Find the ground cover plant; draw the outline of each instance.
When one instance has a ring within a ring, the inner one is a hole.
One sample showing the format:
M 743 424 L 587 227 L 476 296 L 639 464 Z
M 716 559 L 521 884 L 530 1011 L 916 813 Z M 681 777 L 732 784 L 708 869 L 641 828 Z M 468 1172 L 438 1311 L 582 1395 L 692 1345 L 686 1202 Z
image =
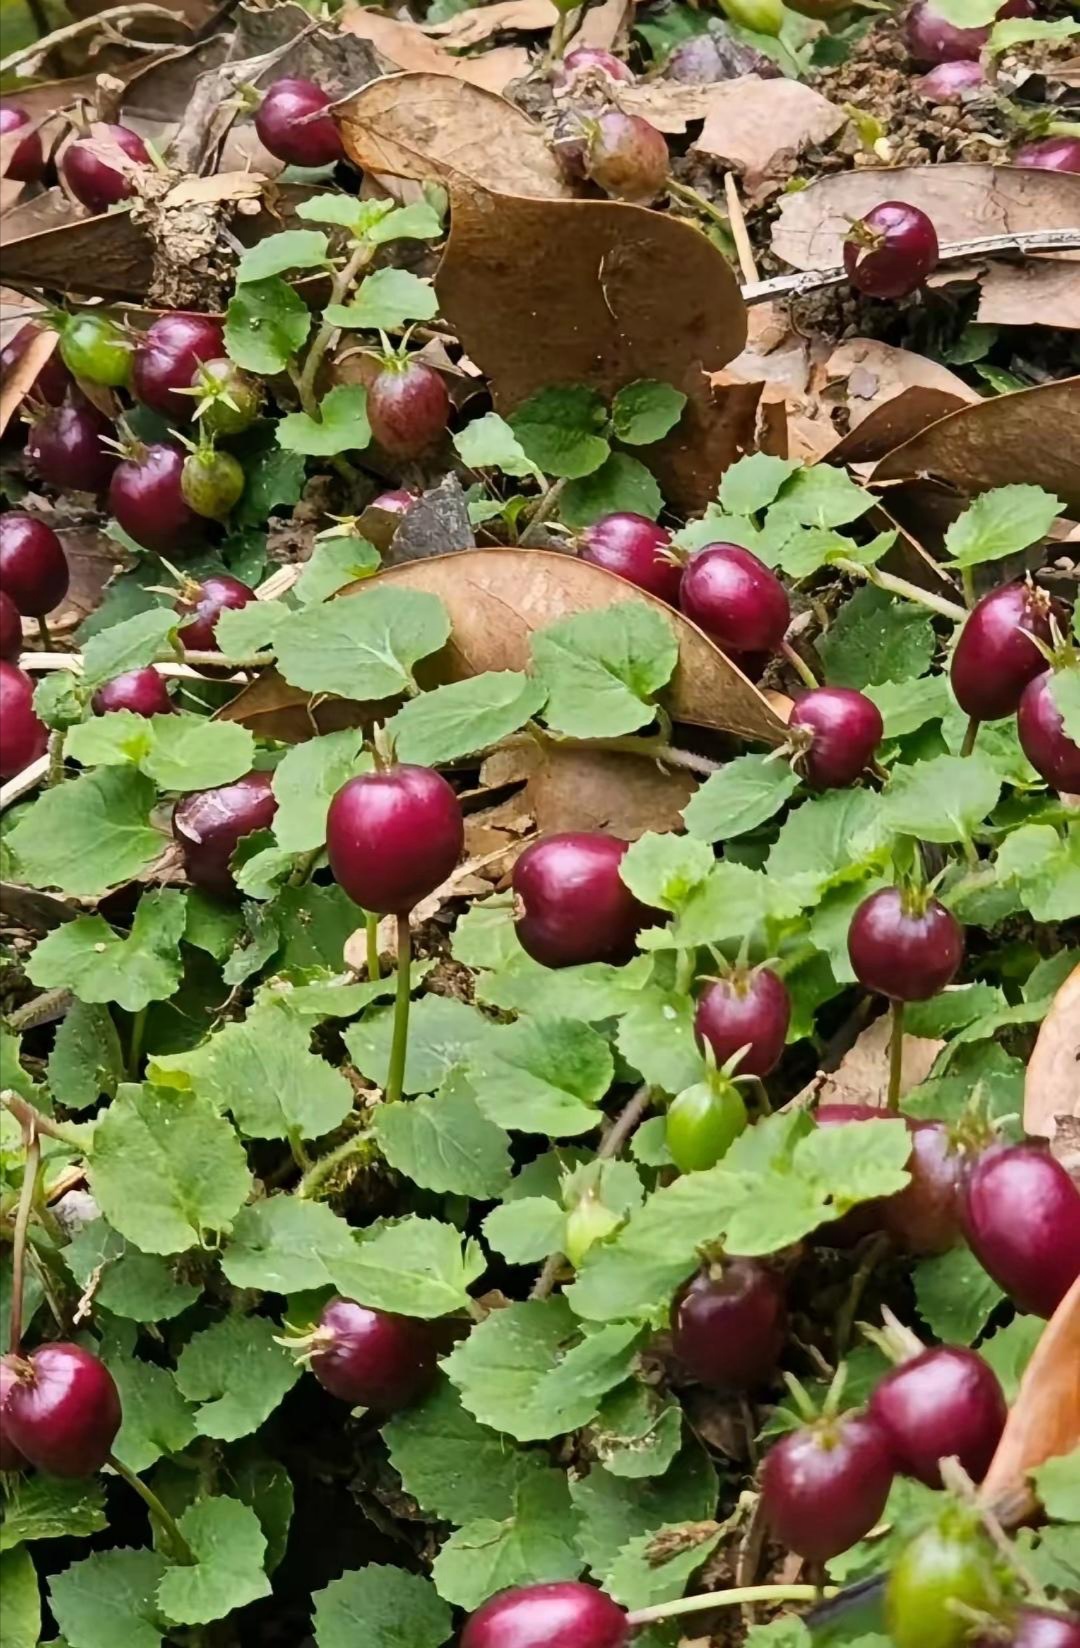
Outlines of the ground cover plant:
M 1075 18 L 1055 0 L 918 0 L 904 10 L 813 0 L 568 7 L 527 0 L 400 9 L 192 4 L 35 10 L 1 65 L 0 212 L 7 247 L 0 305 L 0 1088 L 0 1648 L 706 1648 L 1076 1648 L 1080 1641 L 1080 641 L 1075 346 L 1080 207 Z

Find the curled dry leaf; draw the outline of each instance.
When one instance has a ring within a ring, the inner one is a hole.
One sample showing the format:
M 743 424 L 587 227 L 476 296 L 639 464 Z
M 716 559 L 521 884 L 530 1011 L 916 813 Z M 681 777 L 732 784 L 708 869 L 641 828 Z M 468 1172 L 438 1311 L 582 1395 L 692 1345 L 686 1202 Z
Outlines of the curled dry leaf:
M 981 323 L 1008 326 L 1048 325 L 1057 328 L 1080 330 L 1080 254 L 1063 254 L 1059 256 L 1029 256 L 1018 262 L 1000 260 L 968 265 L 951 265 L 930 278 L 928 285 L 938 286 L 963 282 L 979 283 L 979 304 L 975 318 Z
M 631 841 L 650 831 L 662 832 L 682 829 L 681 813 L 699 783 L 686 769 L 665 768 L 648 758 L 626 752 L 591 749 L 531 741 L 495 751 L 483 764 L 481 782 L 493 788 L 525 780 L 525 788 L 516 801 L 541 833 L 584 830 L 604 830 Z
M 426 26 L 426 33 L 438 36 L 455 49 L 463 49 L 481 44 L 499 31 L 545 32 L 554 27 L 558 17 L 557 8 L 548 0 L 495 0 L 494 4 L 471 7 L 442 22 Z
M 498 95 L 449 75 L 421 72 L 380 78 L 334 110 L 349 157 L 364 170 L 423 181 L 435 177 L 455 189 L 470 184 L 515 194 L 547 198 L 566 197 L 570 192 L 540 126 Z
M 979 1490 L 982 1499 L 993 1507 L 1007 1525 L 1015 1525 L 1032 1512 L 1036 1502 L 1027 1474 L 1048 1459 L 1064 1455 L 1080 1446 L 1080 1279 L 1076 1280 L 1045 1329 L 1024 1374 L 1018 1394 L 992 1462 Z
M 889 1078 L 889 1053 L 892 1024 L 891 1014 L 883 1014 L 863 1031 L 833 1072 L 819 1072 L 791 1102 L 795 1106 L 804 1106 L 811 1102 L 824 1104 L 886 1107 Z M 904 1035 L 900 1095 L 916 1087 L 927 1078 L 937 1056 L 945 1044 L 942 1040 Z
M 694 153 L 707 155 L 739 170 L 753 194 L 766 179 L 780 179 L 790 175 L 799 156 L 809 147 L 825 142 L 845 124 L 847 116 L 818 92 L 794 79 L 767 79 L 749 76 L 712 86 L 705 126 L 691 149 Z
M 860 417 L 854 428 L 828 452 L 828 462 L 856 465 L 874 463 L 934 422 L 969 401 L 944 390 L 918 386 L 913 386 L 871 408 Z M 847 402 L 854 414 L 857 396 Z
M 31 341 L 22 355 L 0 385 L 0 434 L 6 429 L 11 418 L 53 353 L 59 342 L 59 335 L 54 329 L 42 329 Z
M 458 58 L 437 43 L 416 23 L 402 21 L 366 7 L 350 7 L 341 15 L 340 25 L 343 30 L 369 42 L 386 62 L 405 72 L 427 72 L 450 76 L 482 86 L 493 92 L 501 92 L 510 81 L 527 74 L 530 61 L 527 50 L 517 47 L 500 47 L 476 57 Z
M 1062 1120 L 1080 1121 L 1080 969 L 1078 965 L 1056 992 L 1053 1004 L 1042 1025 L 1028 1065 L 1025 1084 L 1024 1125 L 1026 1133 L 1053 1139 Z

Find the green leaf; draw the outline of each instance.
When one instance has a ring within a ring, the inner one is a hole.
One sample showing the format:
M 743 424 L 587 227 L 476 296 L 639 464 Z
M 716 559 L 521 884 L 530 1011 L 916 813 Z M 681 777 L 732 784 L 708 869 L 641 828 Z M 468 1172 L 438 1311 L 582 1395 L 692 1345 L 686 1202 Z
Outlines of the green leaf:
M 283 602 L 274 600 L 256 600 L 239 609 L 224 609 L 215 623 L 214 638 L 221 651 L 229 657 L 242 658 L 273 647 L 277 630 L 291 615 L 292 609 Z M 229 725 L 227 723 L 207 723 L 204 719 L 203 726 Z
M 1016 1538 L 1017 1555 L 1024 1567 L 1025 1572 L 1030 1573 L 1036 1584 L 1055 1592 L 1061 1592 L 1065 1599 L 1073 1599 L 1080 1591 L 1080 1562 L 1077 1557 L 1077 1533 L 1074 1525 L 1050 1525 L 1037 1532 L 1022 1528 Z
M 113 1450 L 120 1461 L 136 1474 L 146 1471 L 164 1454 L 178 1453 L 188 1446 L 198 1433 L 191 1410 L 181 1395 L 172 1371 L 133 1356 L 135 1329 L 126 1323 L 121 1335 L 110 1334 L 102 1343 L 100 1353 L 116 1384 L 120 1397 L 123 1420 Z
M 663 507 L 663 496 L 653 475 L 641 461 L 627 453 L 614 452 L 594 472 L 583 478 L 569 481 L 562 495 L 559 513 L 564 524 L 576 530 L 581 530 L 608 514 L 619 512 L 637 513 L 655 521 Z
M 387 724 L 386 729 L 399 760 L 431 766 L 447 763 L 488 748 L 519 729 L 544 706 L 548 690 L 542 681 L 513 671 L 488 671 L 461 681 L 445 684 L 408 701 Z
M 1051 1458 L 1030 1472 L 1038 1496 L 1048 1516 L 1056 1520 L 1080 1524 L 1080 1446 L 1066 1454 Z
M 34 713 L 49 727 L 62 730 L 81 721 L 85 712 L 84 695 L 74 676 L 61 668 L 39 679 L 34 689 L 33 700 Z
M 78 1110 L 94 1105 L 102 1094 L 112 1098 L 124 1073 L 124 1060 L 118 1032 L 111 1016 L 104 1007 L 75 1001 L 57 1027 L 53 1047 L 48 1059 L 47 1076 L 49 1088 L 68 1109 Z
M 832 530 L 857 520 L 874 506 L 875 497 L 850 478 L 845 470 L 818 463 L 808 468 L 799 468 L 783 483 L 766 519 L 766 525 L 774 531 L 801 526 Z
M 155 784 L 131 768 L 103 768 L 47 790 L 22 816 L 6 838 L 26 878 L 37 887 L 56 887 L 68 894 L 92 897 L 121 882 L 135 879 L 165 847 L 165 837 L 150 825 L 150 812 L 156 801 Z
M 314 1629 L 317 1648 L 355 1648 L 361 1640 L 367 1648 L 439 1648 L 449 1637 L 453 1626 L 450 1608 L 437 1594 L 431 1580 L 397 1567 L 371 1565 L 361 1570 L 345 1574 L 314 1595 L 315 1609 Z
M 323 539 L 316 542 L 311 556 L 302 568 L 293 592 L 303 606 L 324 602 L 348 584 L 371 575 L 380 567 L 381 557 L 377 549 L 364 538 L 349 533 L 345 536 Z
M 288 230 L 267 237 L 245 251 L 237 267 L 235 277 L 237 286 L 266 280 L 290 269 L 308 269 L 328 266 L 328 239 L 322 232 L 310 230 Z
M 155 607 L 98 632 L 87 642 L 84 651 L 82 685 L 90 693 L 103 683 L 117 675 L 150 664 L 169 646 L 180 619 L 172 609 Z
M 737 516 L 747 516 L 756 514 L 774 502 L 780 489 L 801 466 L 798 460 L 785 459 L 758 452 L 738 460 L 725 471 L 718 493 L 719 502 L 725 511 Z
M 647 832 L 629 847 L 620 864 L 620 877 L 637 899 L 648 906 L 669 910 L 679 909 L 693 890 L 704 882 L 713 869 L 715 858 L 710 849 L 700 841 L 665 833 Z
M 885 822 L 894 830 L 923 840 L 945 843 L 968 840 L 997 803 L 1002 783 L 991 763 L 977 751 L 966 758 L 948 755 L 895 768 L 881 804 Z
M 802 1620 L 794 1616 L 783 1616 L 765 1625 L 753 1626 L 746 1639 L 745 1648 L 813 1648 L 812 1638 L 808 1628 Z M 861 1648 L 859 1643 L 846 1644 L 844 1648 Z
M 349 1226 L 324 1203 L 277 1195 L 243 1208 L 234 1223 L 231 1237 L 221 1257 L 222 1271 L 234 1287 L 289 1295 L 309 1288 L 332 1286 L 331 1261 L 352 1258 L 356 1244 Z
M 661 440 L 680 420 L 687 396 L 666 383 L 645 379 L 627 385 L 618 391 L 613 400 L 611 410 L 612 429 L 616 437 L 625 444 L 644 445 Z
M 534 462 L 528 457 L 510 425 L 498 414 L 490 412 L 465 426 L 463 430 L 453 436 L 453 444 L 463 462 L 471 469 L 496 468 L 508 475 L 519 477 L 531 476 L 542 481 L 542 472 Z
M 866 694 L 882 713 L 885 739 L 900 738 L 916 731 L 930 721 L 942 718 L 951 706 L 947 678 L 941 675 L 928 678 L 881 682 L 867 686 Z
M 622 1478 L 638 1479 L 662 1475 L 680 1450 L 683 1426 L 682 1408 L 673 1397 L 663 1395 L 642 1381 L 634 1379 L 617 1388 L 606 1397 L 591 1428 L 590 1439 L 598 1459 L 609 1473 Z
M 850 872 L 856 867 L 867 869 L 886 863 L 884 850 L 889 841 L 889 832 L 882 822 L 882 798 L 866 790 L 850 789 L 806 800 L 789 814 L 765 863 L 768 879 L 789 886 L 808 905 L 816 902 L 825 889 L 855 879 Z
M 692 1003 L 687 995 L 651 988 L 641 994 L 639 1001 L 623 1017 L 618 1027 L 617 1044 L 620 1053 L 644 1081 L 674 1095 L 705 1077 L 703 1058 L 694 1036 Z
M 220 1619 L 233 1611 L 271 1593 L 271 1588 L 263 1567 L 267 1543 L 255 1511 L 237 1499 L 219 1496 L 196 1501 L 178 1520 L 178 1526 L 196 1559 L 194 1565 L 170 1567 L 158 1586 L 158 1602 L 164 1614 L 174 1623 L 196 1625 Z
M 945 1343 L 970 1345 L 980 1336 L 994 1310 L 1005 1295 L 965 1245 L 939 1256 L 920 1261 L 915 1268 L 914 1282 L 917 1307 L 921 1316 L 936 1337 Z
M 437 1588 L 444 1599 L 471 1611 L 493 1593 L 512 1586 L 577 1577 L 582 1567 L 570 1533 L 570 1499 L 566 1476 L 561 1471 L 547 1470 L 526 1476 L 516 1489 L 512 1511 L 501 1520 L 477 1519 L 469 1522 L 445 1541 L 431 1569 Z
M 484 1040 L 470 1050 L 464 1071 L 484 1116 L 512 1130 L 566 1138 L 591 1130 L 598 1122 L 596 1107 L 611 1086 L 614 1070 L 610 1049 L 602 1036 L 579 1020 L 523 1019 L 513 1025 L 494 1027 Z
M 559 1203 L 543 1196 L 526 1196 L 516 1200 L 507 1202 L 492 1211 L 483 1222 L 484 1234 L 489 1244 L 512 1264 L 538 1263 L 560 1249 L 565 1236 L 566 1215 Z
M 121 937 L 100 915 L 82 916 L 53 930 L 36 946 L 27 968 L 29 979 L 43 988 L 68 987 L 85 1003 L 115 1002 L 130 1012 L 137 1012 L 153 1001 L 170 997 L 179 984 L 181 973 L 180 940 L 184 933 L 186 917 L 184 895 L 173 888 L 143 893 L 136 909 L 129 936 Z
M 593 1025 L 627 1012 L 636 1002 L 652 971 L 651 959 L 641 956 L 622 966 L 596 962 L 558 970 L 545 968 L 521 951 L 521 947 L 497 973 L 484 975 L 477 981 L 476 996 L 480 1002 L 522 1015 L 547 1018 L 577 1018 Z
M 0 1585 L 3 1595 L 3 1611 L 0 1620 L 0 1648 L 36 1648 L 41 1628 L 41 1602 L 38 1576 L 29 1553 L 24 1550 L 6 1550 L 0 1557 Z
M 1080 24 L 1063 17 L 1054 21 L 1018 17 L 1002 19 L 994 23 L 987 49 L 992 58 L 1021 45 L 1041 41 L 1068 41 L 1080 35 Z
M 288 683 L 311 693 L 332 693 L 355 700 L 380 700 L 416 690 L 412 672 L 417 662 L 442 648 L 450 634 L 450 620 L 441 602 L 433 595 L 417 590 L 377 587 L 354 596 L 305 609 L 278 633 L 278 669 Z
M 293 1355 L 276 1342 L 276 1326 L 265 1318 L 233 1314 L 192 1336 L 179 1355 L 175 1377 L 178 1388 L 189 1401 L 201 1404 L 194 1416 L 199 1434 L 230 1442 L 254 1432 L 278 1405 L 300 1377 L 303 1369 Z
M 1023 1374 L 1039 1341 L 1045 1325 L 1040 1319 L 1021 1314 L 1006 1326 L 982 1341 L 979 1348 L 980 1354 L 989 1364 L 997 1375 L 1009 1404 L 1015 1403 Z
M 389 200 L 364 200 L 346 193 L 328 193 L 298 202 L 295 207 L 295 214 L 304 221 L 323 223 L 350 229 L 358 238 L 370 234 L 379 222 L 394 211 L 393 201 Z
M 512 1514 L 516 1491 L 522 1480 L 544 1468 L 544 1455 L 517 1450 L 504 1436 L 477 1423 L 461 1404 L 460 1397 L 449 1381 L 442 1377 L 422 1404 L 397 1415 L 383 1430 L 393 1466 L 400 1474 L 404 1488 L 428 1514 L 459 1524 L 483 1517 L 500 1520 Z
M 160 1648 L 164 1632 L 156 1600 L 157 1585 L 165 1571 L 164 1557 L 150 1549 L 115 1549 L 96 1552 L 53 1577 L 49 1583 L 50 1607 L 58 1625 L 72 1648 L 143 1648 Z
M 632 1540 L 621 1550 L 605 1580 L 605 1589 L 627 1609 L 637 1609 L 675 1600 L 683 1595 L 691 1577 L 715 1549 L 720 1537 L 720 1528 L 709 1531 L 708 1524 L 668 1524 Z
M 548 475 L 564 478 L 584 477 L 597 470 L 607 457 L 610 449 L 604 434 L 607 416 L 602 398 L 593 390 L 581 385 L 554 386 L 540 390 L 516 410 L 509 419 L 511 429 L 529 459 Z
M 443 233 L 442 219 L 439 214 L 427 200 L 420 200 L 403 207 L 396 208 L 380 218 L 367 232 L 369 239 L 377 245 L 400 239 L 438 239 Z
M 999 559 L 1021 551 L 1044 538 L 1063 507 L 1059 500 L 1039 487 L 1032 485 L 1011 485 L 982 492 L 948 528 L 945 535 L 944 549 L 958 567 L 968 567 Z
M 140 762 L 141 770 L 163 790 L 190 791 L 229 783 L 250 770 L 254 755 L 254 740 L 248 729 L 226 721 L 209 721 L 205 717 L 181 712 L 155 716 L 150 721 L 153 746 Z
M 227 1228 L 249 1195 L 251 1184 L 243 1148 L 231 1126 L 196 1095 L 178 1091 L 165 1093 L 151 1088 L 127 1088 L 96 1124 L 91 1161 L 92 1190 L 107 1221 L 145 1253 L 177 1254 Z
M 271 447 L 245 466 L 246 480 L 245 491 L 237 508 L 235 518 L 249 525 L 265 524 L 267 517 L 283 506 L 290 509 L 301 499 L 307 470 L 302 456 Z
M 74 1480 L 36 1474 L 22 1479 L 17 1492 L 6 1501 L 3 1521 L 0 1525 L 0 1553 L 36 1540 L 69 1537 L 87 1538 L 106 1527 L 104 1482 L 100 1477 Z
M 516 957 L 524 956 L 516 935 L 513 918 L 513 895 L 509 891 L 473 901 L 457 922 L 452 939 L 452 954 L 454 959 L 471 968 L 488 970 L 501 968 Z
M 1065 735 L 1075 743 L 1080 744 L 1080 665 L 1075 665 L 1055 670 L 1050 677 L 1050 695 L 1056 708 L 1063 719 Z
M 668 1524 L 711 1519 L 716 1512 L 718 1487 L 715 1470 L 703 1449 L 693 1444 L 686 1446 L 664 1474 L 644 1481 L 620 1478 L 597 1466 L 570 1484 L 577 1524 L 576 1537 L 581 1554 L 595 1578 L 604 1581 L 627 1542 Z
M 977 983 L 967 986 L 946 988 L 937 996 L 925 1001 L 907 1003 L 904 1027 L 905 1033 L 923 1037 L 937 1038 L 973 1022 L 983 1015 L 1006 1005 L 1006 999 L 1000 987 Z
M 799 778 L 786 762 L 757 755 L 743 755 L 729 762 L 718 772 L 711 774 L 691 799 L 682 813 L 690 835 L 706 842 L 722 841 L 756 829 L 779 811 L 799 786 Z
M 371 432 L 367 414 L 367 391 L 362 385 L 339 384 L 328 392 L 319 405 L 317 418 L 302 412 L 291 413 L 278 422 L 276 431 L 278 443 L 283 449 L 309 456 L 331 456 L 348 451 L 362 450 L 370 443 Z
M 290 853 L 310 852 L 325 843 L 327 809 L 334 795 L 352 776 L 372 770 L 373 758 L 364 752 L 363 730 L 347 728 L 310 739 L 288 750 L 273 773 L 273 789 L 278 805 L 273 824 L 274 835 L 280 847 Z
M 670 679 L 678 659 L 678 644 L 670 621 L 659 611 L 635 601 L 574 615 L 534 634 L 532 645 L 535 669 L 550 693 L 544 717 L 551 728 L 575 737 L 618 736 L 635 730 L 654 719 L 653 697 Z
M 642 950 L 691 948 L 749 934 L 765 920 L 794 914 L 797 907 L 789 889 L 773 878 L 734 862 L 717 863 L 710 874 L 687 898 L 670 927 L 644 928 L 637 939 Z
M 341 328 L 391 331 L 399 330 L 411 322 L 432 320 L 438 312 L 438 299 L 430 280 L 419 277 L 404 269 L 388 267 L 376 271 L 365 278 L 352 301 L 347 304 L 330 304 L 323 313 L 325 321 Z
M 862 689 L 871 684 L 903 680 L 923 674 L 930 666 L 937 644 L 930 616 L 925 610 L 869 585 L 854 592 L 818 644 L 828 683 Z
M 455 1227 L 437 1220 L 412 1215 L 359 1232 L 351 1258 L 335 1258 L 327 1263 L 337 1287 L 348 1296 L 370 1307 L 428 1319 L 469 1308 L 468 1288 L 482 1273 L 486 1264 L 478 1243 L 465 1241 Z
M 466 1058 L 474 1045 L 492 1034 L 492 1025 L 476 1009 L 455 998 L 426 994 L 412 1006 L 403 1086 L 406 1093 L 434 1092 L 454 1066 Z M 362 1074 L 382 1088 L 386 1086 L 393 1033 L 393 1008 L 366 1013 L 362 1021 L 345 1032 L 345 1044 L 352 1059 Z
M 308 337 L 312 323 L 312 316 L 302 298 L 278 275 L 240 287 L 228 305 L 225 326 L 225 342 L 228 355 L 238 366 L 258 374 L 272 375 L 283 370 Z
M 382 1106 L 375 1113 L 373 1130 L 380 1149 L 392 1168 L 423 1189 L 438 1193 L 452 1193 L 485 1201 L 500 1194 L 510 1177 L 509 1139 L 503 1130 L 483 1114 L 469 1090 L 449 1083 L 438 1095 Z
M 897 536 L 895 530 L 882 533 L 865 545 L 859 547 L 832 529 L 812 527 L 797 529 L 779 548 L 776 563 L 794 581 L 806 579 L 821 568 L 842 560 L 851 560 L 863 565 L 872 565 L 882 558 L 894 544 Z M 775 531 L 775 525 L 770 518 L 769 524 Z
M 980 27 L 994 21 L 1000 6 L 995 5 L 993 0 L 942 0 L 935 10 L 948 21 L 959 27 Z
M 95 1307 L 137 1322 L 160 1322 L 179 1315 L 200 1296 L 201 1289 L 178 1278 L 168 1263 L 159 1255 L 143 1253 L 131 1245 L 101 1217 L 84 1224 L 63 1251 L 64 1260 L 81 1289 L 86 1290 L 96 1278 L 93 1298 Z

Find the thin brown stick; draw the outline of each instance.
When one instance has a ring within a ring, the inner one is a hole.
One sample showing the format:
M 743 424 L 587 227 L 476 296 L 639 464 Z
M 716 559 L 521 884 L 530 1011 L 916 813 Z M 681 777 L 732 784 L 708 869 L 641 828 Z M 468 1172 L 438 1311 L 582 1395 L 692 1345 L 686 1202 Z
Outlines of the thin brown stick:
M 749 284 L 757 283 L 759 277 L 736 180 L 733 173 L 727 172 L 724 177 L 724 187 L 731 229 L 743 281 Z
M 18 1355 L 21 1349 L 27 1231 L 35 1194 L 41 1150 L 37 1128 L 32 1120 L 24 1123 L 25 1156 L 23 1178 L 13 1236 L 13 1263 L 9 1339 L 9 1350 L 12 1355 Z

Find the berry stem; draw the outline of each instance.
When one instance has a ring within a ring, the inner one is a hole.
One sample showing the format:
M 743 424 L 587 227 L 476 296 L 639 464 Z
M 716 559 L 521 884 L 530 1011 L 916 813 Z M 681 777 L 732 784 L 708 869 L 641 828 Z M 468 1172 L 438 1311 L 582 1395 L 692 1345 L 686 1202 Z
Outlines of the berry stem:
M 140 1478 L 117 1458 L 115 1454 L 110 1454 L 108 1460 L 110 1467 L 131 1487 L 147 1506 L 151 1516 L 161 1529 L 177 1563 L 184 1566 L 194 1566 L 196 1562 L 194 1553 L 181 1532 L 175 1520 L 156 1495 Z
M 84 1142 L 76 1133 L 46 1116 L 11 1090 L 5 1090 L 0 1096 L 0 1102 L 25 1129 L 31 1121 L 37 1133 L 58 1139 L 74 1150 L 82 1154 L 84 1150 Z
M 529 514 L 525 529 L 521 534 L 518 541 L 520 546 L 535 544 L 537 540 L 537 529 L 556 511 L 567 481 L 563 477 L 551 482 L 541 494 Z M 564 15 L 560 12 L 560 22 Z
M 366 958 L 368 981 L 376 981 L 381 979 L 381 969 L 378 936 L 378 916 L 373 912 L 367 912 L 365 918 L 366 940 Z
M 974 750 L 976 744 L 980 723 L 977 717 L 971 716 L 968 721 L 960 751 L 962 757 L 970 756 Z
M 667 192 L 673 197 L 714 222 L 728 237 L 732 236 L 731 224 L 726 214 L 691 186 L 669 177 L 666 184 Z
M 397 915 L 397 979 L 392 1042 L 385 1098 L 389 1103 L 401 1099 L 407 1047 L 411 981 L 411 953 L 412 943 L 408 912 Z
M 147 1009 L 145 1006 L 133 1015 L 131 1026 L 127 1065 L 129 1079 L 134 1082 L 138 1081 L 146 1023 Z
M 13 1235 L 13 1268 L 11 1294 L 9 1348 L 11 1355 L 19 1355 L 21 1346 L 27 1231 L 35 1195 L 41 1152 L 40 1141 L 35 1123 L 31 1120 L 24 1123 L 24 1137 L 25 1149 L 24 1172 Z
M 889 1076 L 887 1106 L 888 1112 L 897 1113 L 899 1109 L 903 1053 L 903 1033 L 904 1002 L 894 999 L 892 1006 L 892 1027 L 889 1051 Z
M 63 781 L 65 732 L 55 728 L 49 735 L 47 748 L 48 766 L 43 781 L 44 788 L 52 788 Z
M 846 1354 L 851 1338 L 855 1320 L 867 1284 L 877 1265 L 888 1250 L 890 1244 L 888 1233 L 880 1232 L 869 1241 L 865 1252 L 853 1277 L 843 1304 L 837 1314 L 834 1333 L 834 1358 L 838 1364 Z
M 783 656 L 809 690 L 816 690 L 819 686 L 819 682 L 810 667 L 793 646 L 785 640 L 780 649 Z
M 354 1134 L 315 1161 L 308 1167 L 294 1193 L 301 1200 L 313 1199 L 322 1185 L 338 1166 L 351 1157 L 366 1154 L 370 1148 L 371 1140 L 364 1134 Z
M 961 571 L 961 582 L 966 605 L 970 608 L 976 604 L 976 597 L 973 568 L 969 566 L 962 566 Z
M 39 616 L 37 620 L 38 632 L 43 651 L 50 652 L 52 643 L 47 621 L 43 616 Z
M 303 409 L 308 415 L 318 418 L 318 403 L 314 388 L 317 372 L 331 340 L 337 329 L 332 323 L 324 322 L 320 327 L 308 351 L 297 385 Z M 370 243 L 362 240 L 333 280 L 329 304 L 341 304 L 358 274 L 372 258 L 375 247 Z
M 906 580 L 885 572 L 874 566 L 863 566 L 859 563 L 845 558 L 839 558 L 833 564 L 850 575 L 871 582 L 880 588 L 913 601 L 957 623 L 963 622 L 967 615 L 964 607 L 943 597 L 935 595 Z
M 717 1607 L 735 1606 L 761 1602 L 810 1602 L 837 1595 L 837 1588 L 806 1585 L 763 1585 L 741 1587 L 689 1597 L 644 1608 L 628 1614 L 627 1625 L 635 1627 Z

